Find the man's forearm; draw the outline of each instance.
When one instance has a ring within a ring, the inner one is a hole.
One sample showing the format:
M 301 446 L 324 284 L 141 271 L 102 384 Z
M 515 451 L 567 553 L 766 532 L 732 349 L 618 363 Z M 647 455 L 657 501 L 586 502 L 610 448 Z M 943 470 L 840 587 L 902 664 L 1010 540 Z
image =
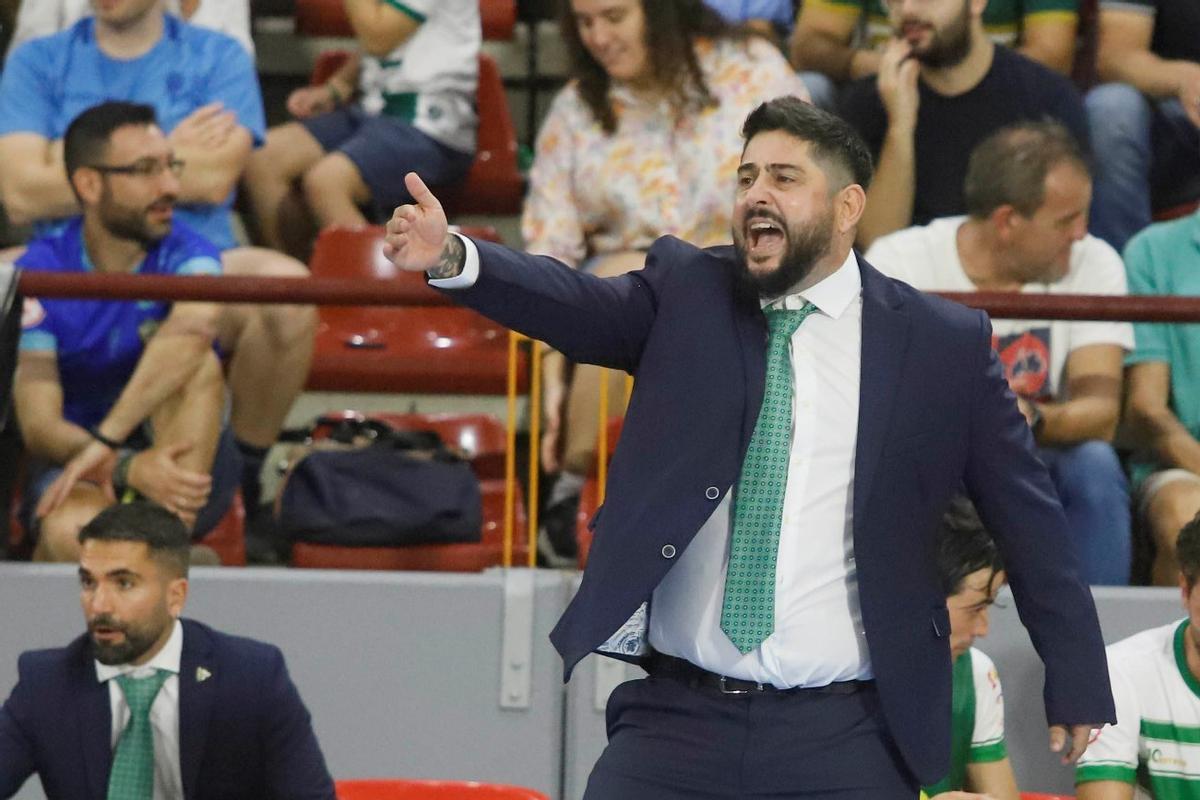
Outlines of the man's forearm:
M 914 135 L 911 130 L 889 130 L 880 157 L 876 173 L 868 192 L 866 207 L 859 225 L 858 246 L 864 250 L 877 238 L 910 225 L 912 220 L 915 179 L 915 154 Z
M 93 440 L 90 434 L 83 428 L 62 418 L 40 421 L 21 426 L 25 447 L 35 456 L 54 464 L 65 464 Z
M 1200 475 L 1200 444 L 1169 409 L 1163 408 L 1151 413 L 1143 412 L 1139 414 L 1140 424 L 1135 423 L 1150 442 L 1150 449 L 1164 465 L 1182 468 Z
M 234 189 L 242 173 L 250 147 L 239 146 L 235 143 L 216 149 L 184 145 L 175 146 L 175 156 L 186 163 L 180 182 L 179 202 L 194 204 L 221 204 Z M 249 136 L 248 132 L 242 133 L 235 132 L 234 136 Z
M 838 81 L 843 81 L 852 77 L 851 70 L 854 54 L 853 47 L 819 31 L 798 32 L 792 39 L 790 50 L 792 64 L 798 70 L 805 70 L 823 73 Z
M 1168 98 L 1176 95 L 1185 77 L 1182 73 L 1189 69 L 1189 65 L 1185 62 L 1164 59 L 1149 51 L 1138 50 L 1116 53 L 1099 59 L 1097 69 L 1102 80 L 1127 83 L 1147 95 L 1158 98 Z
M 102 435 L 112 440 L 123 441 L 169 397 L 176 392 L 196 373 L 211 350 L 212 340 L 197 334 L 184 333 L 164 336 L 160 330 L 149 342 L 131 377 L 111 410 L 97 428 Z
M 1039 444 L 1062 445 L 1076 444 L 1089 440 L 1112 441 L 1118 421 L 1119 405 L 1115 400 L 1086 397 L 1059 403 L 1038 404 L 1043 421 L 1038 437 Z

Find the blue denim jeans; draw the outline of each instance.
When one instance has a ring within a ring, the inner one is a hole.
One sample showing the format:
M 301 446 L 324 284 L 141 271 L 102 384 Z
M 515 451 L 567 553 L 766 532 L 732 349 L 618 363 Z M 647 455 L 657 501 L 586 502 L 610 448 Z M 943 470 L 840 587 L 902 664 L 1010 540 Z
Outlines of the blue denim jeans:
M 839 85 L 825 74 L 811 71 L 805 71 L 798 74 L 808 91 L 813 105 L 824 110 L 831 111 L 836 111 L 839 89 Z
M 1190 121 L 1178 99 L 1153 100 L 1127 84 L 1107 83 L 1092 89 L 1085 98 L 1093 158 L 1094 195 L 1089 230 L 1121 252 L 1129 238 L 1152 222 L 1152 195 L 1170 195 L 1172 189 L 1186 188 L 1186 181 L 1200 173 L 1200 132 Z M 1192 198 L 1171 197 L 1175 204 Z
M 1048 469 L 1066 514 L 1068 534 L 1079 562 L 1083 579 L 1091 585 L 1129 585 L 1132 557 L 1132 539 L 1130 501 L 1128 482 L 1115 451 L 1107 442 L 1091 440 L 1077 445 L 1062 447 L 1042 447 L 1039 454 Z

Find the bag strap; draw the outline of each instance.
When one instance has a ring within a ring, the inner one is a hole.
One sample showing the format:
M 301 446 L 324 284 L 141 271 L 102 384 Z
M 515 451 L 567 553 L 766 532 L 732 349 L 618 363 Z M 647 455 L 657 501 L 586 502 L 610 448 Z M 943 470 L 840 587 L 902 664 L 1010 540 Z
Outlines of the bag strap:
M 330 428 L 328 439 L 348 445 L 360 438 L 370 439 L 371 446 L 388 446 L 394 449 L 429 452 L 435 460 L 452 462 L 465 460 L 461 455 L 449 448 L 436 432 L 428 429 L 398 429 L 383 420 L 368 418 L 350 418 L 330 416 L 319 416 L 310 426 L 281 431 L 278 441 L 286 443 L 310 443 L 318 429 Z

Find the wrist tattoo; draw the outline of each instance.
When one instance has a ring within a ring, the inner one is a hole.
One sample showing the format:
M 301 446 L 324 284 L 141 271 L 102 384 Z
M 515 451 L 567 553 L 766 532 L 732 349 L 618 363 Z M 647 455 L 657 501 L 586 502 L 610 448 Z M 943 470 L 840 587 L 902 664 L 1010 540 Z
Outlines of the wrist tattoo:
M 461 239 L 456 235 L 449 235 L 436 264 L 427 270 L 428 277 L 435 279 L 443 279 L 455 277 L 461 273 L 465 263 L 466 249 Z

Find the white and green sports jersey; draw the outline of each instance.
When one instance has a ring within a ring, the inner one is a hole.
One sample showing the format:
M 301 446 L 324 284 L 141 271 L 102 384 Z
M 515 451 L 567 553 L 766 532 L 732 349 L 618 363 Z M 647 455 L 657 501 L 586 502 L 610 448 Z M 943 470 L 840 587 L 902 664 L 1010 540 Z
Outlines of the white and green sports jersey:
M 1097 732 L 1076 769 L 1076 784 L 1092 781 L 1121 781 L 1138 786 L 1137 797 L 1158 800 L 1200 800 L 1200 683 L 1187 667 L 1185 635 L 1188 619 L 1142 632 L 1106 648 L 1118 722 Z
M 925 794 L 931 797 L 939 793 L 965 789 L 966 768 L 968 764 L 999 761 L 1007 757 L 1004 730 L 1003 692 L 996 668 L 988 656 L 975 648 L 971 648 L 954 662 L 953 677 L 951 770 L 949 775 L 936 785 L 925 788 Z
M 383 114 L 403 120 L 437 141 L 464 152 L 474 152 L 476 144 L 476 111 L 475 107 L 481 28 L 478 0 L 383 0 L 386 4 L 415 20 L 420 25 L 410 38 L 383 58 L 364 56 L 359 81 L 363 109 L 369 114 Z

